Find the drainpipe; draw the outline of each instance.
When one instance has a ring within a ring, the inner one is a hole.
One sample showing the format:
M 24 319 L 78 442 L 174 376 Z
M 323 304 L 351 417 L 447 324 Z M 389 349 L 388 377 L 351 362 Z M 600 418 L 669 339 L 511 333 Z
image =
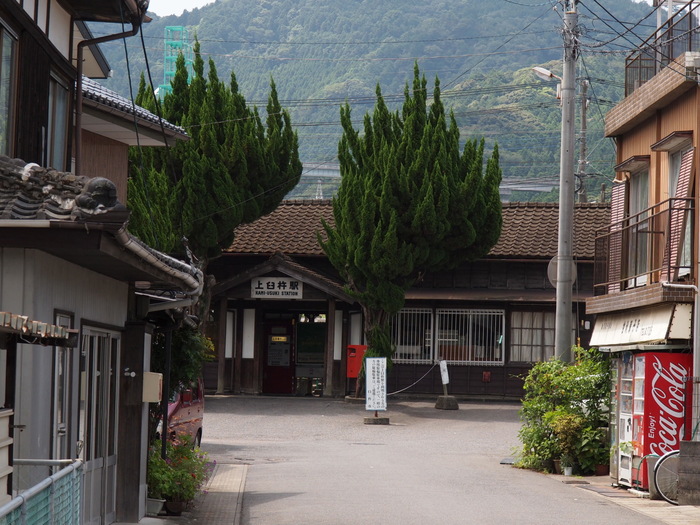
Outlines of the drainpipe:
M 145 7 L 136 4 L 135 2 L 127 0 L 127 3 L 131 4 L 130 9 L 131 14 L 130 18 L 130 22 L 132 26 L 132 30 L 115 34 L 79 41 L 77 48 L 77 68 L 76 91 L 75 139 L 75 175 L 81 175 L 81 144 L 82 134 L 81 130 L 82 124 L 82 105 L 83 98 L 82 91 L 83 61 L 85 47 L 133 36 L 137 34 L 145 16 L 148 2 L 145 3 Z M 138 14 L 133 14 L 135 10 Z
M 698 292 L 698 286 L 687 284 L 675 284 L 662 281 L 661 285 L 665 288 L 693 290 L 695 295 L 693 317 L 693 327 L 692 331 L 693 339 L 693 363 L 692 376 L 687 379 L 693 382 L 693 393 L 694 401 L 691 405 L 691 410 L 696 406 L 696 412 L 700 412 L 700 376 L 700 335 L 698 332 L 700 325 L 700 298 Z M 693 432 L 700 424 L 700 414 L 696 413 L 692 413 L 691 440 L 700 441 L 700 436 L 694 436 Z

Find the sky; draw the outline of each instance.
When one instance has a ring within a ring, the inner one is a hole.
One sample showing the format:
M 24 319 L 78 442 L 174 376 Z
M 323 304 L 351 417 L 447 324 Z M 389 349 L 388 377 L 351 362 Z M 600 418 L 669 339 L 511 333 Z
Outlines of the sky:
M 179 15 L 186 9 L 189 10 L 209 4 L 214 2 L 214 0 L 150 0 L 148 11 L 157 14 L 158 16 Z

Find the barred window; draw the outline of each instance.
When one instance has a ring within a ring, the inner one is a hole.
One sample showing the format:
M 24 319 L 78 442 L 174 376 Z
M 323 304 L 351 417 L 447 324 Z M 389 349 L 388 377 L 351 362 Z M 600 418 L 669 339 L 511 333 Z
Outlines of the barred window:
M 438 360 L 445 360 L 452 364 L 478 364 L 501 365 L 505 362 L 503 349 L 505 326 L 505 310 L 455 309 L 437 309 L 436 314 L 437 336 L 436 340 L 437 356 Z
M 533 362 L 549 360 L 554 354 L 555 312 L 512 312 L 511 316 L 510 343 L 510 361 L 523 362 Z
M 391 332 L 392 342 L 396 347 L 394 361 L 398 363 L 432 363 L 436 360 L 446 360 L 451 364 L 463 365 L 476 364 L 503 365 L 504 361 L 503 343 L 505 328 L 505 310 L 436 309 L 405 308 L 391 319 Z
M 392 343 L 396 348 L 393 360 L 399 363 L 419 363 L 429 364 L 433 362 L 432 348 L 430 337 L 433 319 L 432 314 L 432 309 L 418 308 L 404 308 L 397 314 L 393 316 L 390 322 Z

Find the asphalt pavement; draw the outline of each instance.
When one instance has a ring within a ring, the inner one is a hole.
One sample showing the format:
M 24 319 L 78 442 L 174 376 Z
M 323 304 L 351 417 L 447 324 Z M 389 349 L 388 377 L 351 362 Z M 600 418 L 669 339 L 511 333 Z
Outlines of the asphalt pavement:
M 669 524 L 674 525 L 700 524 L 700 507 L 674 505 L 641 497 L 622 488 L 613 487 L 608 476 L 589 477 L 546 475 L 507 465 L 518 442 L 518 403 L 459 401 L 459 411 L 435 410 L 433 400 L 389 400 L 389 425 L 364 425 L 364 406 L 351 404 L 339 399 L 250 396 L 211 396 L 207 398 L 202 447 L 217 464 L 206 490 L 183 515 L 142 519 L 141 524 L 154 525 L 281 525 L 292 524 L 339 525 L 360 523 L 381 525 L 491 523 L 537 524 L 562 523 L 633 525 Z

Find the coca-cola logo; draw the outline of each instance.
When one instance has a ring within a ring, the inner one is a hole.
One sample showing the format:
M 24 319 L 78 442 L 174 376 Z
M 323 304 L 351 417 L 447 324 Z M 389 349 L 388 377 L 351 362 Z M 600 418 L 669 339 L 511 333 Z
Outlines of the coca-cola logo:
M 658 420 L 655 425 L 657 439 L 649 444 L 650 453 L 661 455 L 667 452 L 678 449 L 678 443 L 684 432 L 685 400 L 685 383 L 690 371 L 679 363 L 670 363 L 666 369 L 657 356 L 653 356 L 654 362 L 652 366 L 654 374 L 651 380 L 651 396 L 658 409 Z M 653 433 L 649 437 L 653 437 Z

